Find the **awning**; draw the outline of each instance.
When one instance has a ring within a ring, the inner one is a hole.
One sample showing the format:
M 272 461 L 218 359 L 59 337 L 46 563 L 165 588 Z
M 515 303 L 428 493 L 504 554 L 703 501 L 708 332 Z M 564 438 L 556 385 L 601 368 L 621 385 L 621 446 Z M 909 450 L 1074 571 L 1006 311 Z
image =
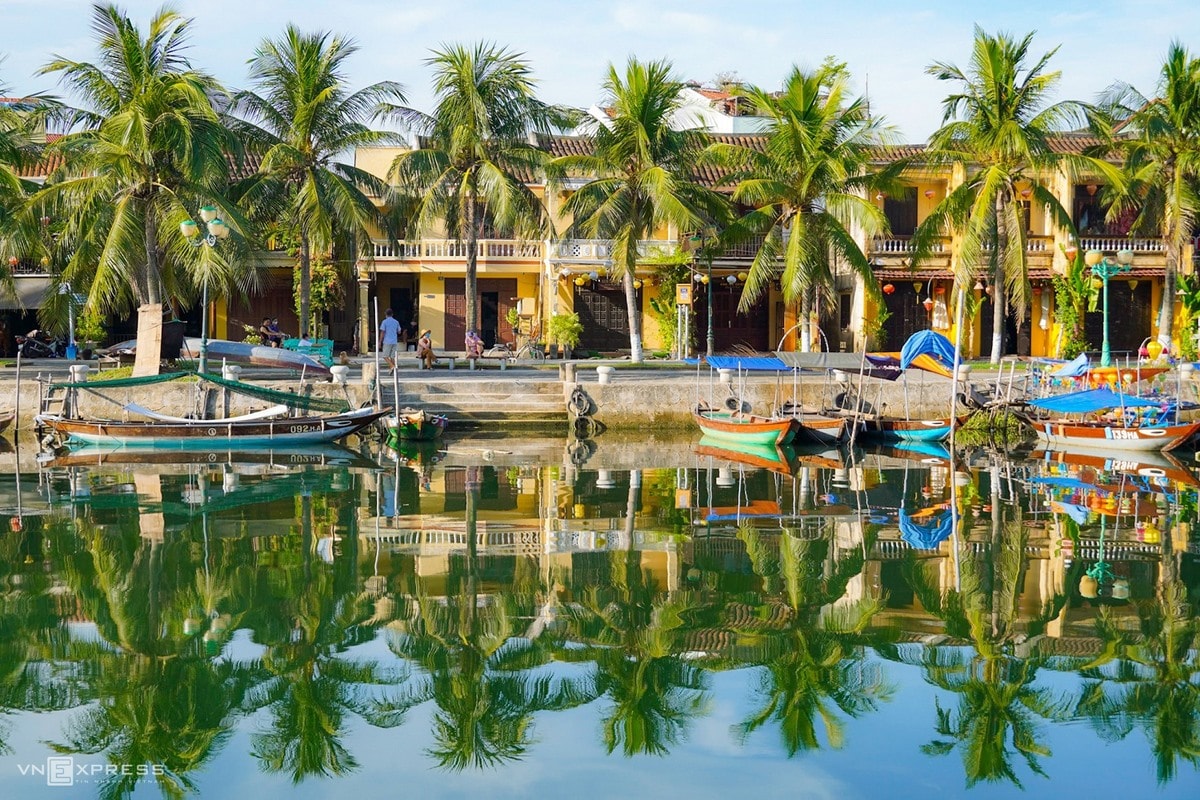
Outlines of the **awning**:
M 888 380 L 896 380 L 901 372 L 898 360 L 889 356 L 880 354 L 867 354 L 865 358 L 861 353 L 837 352 L 807 352 L 779 351 L 774 355 L 790 369 L 835 370 L 857 374 L 862 371 L 870 377 Z
M 50 277 L 37 277 L 15 276 L 16 297 L 6 291 L 0 291 L 0 310 L 31 310 L 38 309 L 43 305 L 50 286 Z
M 1115 392 L 1107 388 L 1097 389 L 1054 396 L 1033 400 L 1028 403 L 1032 407 L 1059 413 L 1089 413 L 1124 407 L 1159 407 L 1163 401 L 1147 399 Z

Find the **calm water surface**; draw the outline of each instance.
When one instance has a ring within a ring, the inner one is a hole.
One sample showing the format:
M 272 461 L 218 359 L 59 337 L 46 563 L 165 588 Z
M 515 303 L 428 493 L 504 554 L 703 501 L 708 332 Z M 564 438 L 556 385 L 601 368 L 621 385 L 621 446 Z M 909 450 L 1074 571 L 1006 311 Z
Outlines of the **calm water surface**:
M 603 438 L 596 443 L 526 439 L 456 440 L 401 454 L 329 449 L 238 458 L 202 453 L 183 457 L 92 450 L 39 465 L 28 448 L 0 456 L 0 515 L 9 517 L 0 565 L 0 797 L 572 797 L 926 797 L 1196 797 L 1200 791 L 1200 540 L 1195 533 L 1198 482 L 1192 469 L 1170 462 L 1133 463 L 1074 456 L 999 458 L 976 452 L 953 464 L 939 449 L 790 454 L 782 463 L 687 442 L 626 443 Z

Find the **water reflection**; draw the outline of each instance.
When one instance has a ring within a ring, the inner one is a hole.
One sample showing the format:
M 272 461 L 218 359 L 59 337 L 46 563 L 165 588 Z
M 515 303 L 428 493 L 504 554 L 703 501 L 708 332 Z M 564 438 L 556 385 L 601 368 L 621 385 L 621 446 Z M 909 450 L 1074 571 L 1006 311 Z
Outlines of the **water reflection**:
M 1130 777 L 1130 786 L 1196 780 L 1200 756 L 1200 684 L 1195 475 L 1180 463 L 1123 463 L 1054 454 L 1005 461 L 983 454 L 953 460 L 942 450 L 802 454 L 772 464 L 684 442 L 597 450 L 582 468 L 570 443 L 490 440 L 384 455 L 367 451 L 168 459 L 94 453 L 43 465 L 9 460 L 0 500 L 12 533 L 0 542 L 0 706 L 11 715 L 0 732 L 1 762 L 30 756 L 28 712 L 59 713 L 56 731 L 33 756 L 61 753 L 112 765 L 152 765 L 154 770 L 104 776 L 102 791 L 117 797 L 150 780 L 172 797 L 200 790 L 215 764 L 276 775 L 287 783 L 388 772 L 389 765 L 354 751 L 357 730 L 413 744 L 445 774 L 505 768 L 522 759 L 589 746 L 617 758 L 681 755 L 722 705 L 735 715 L 726 737 L 733 748 L 769 747 L 782 759 L 869 747 L 871 719 L 923 683 L 934 701 L 905 720 L 913 748 L 888 757 L 956 768 L 958 785 L 1043 781 L 1101 741 L 1151 750 L 1156 772 Z M 583 722 L 572 743 L 543 740 L 538 725 L 560 713 Z M 0 785 L 21 789 L 11 768 Z

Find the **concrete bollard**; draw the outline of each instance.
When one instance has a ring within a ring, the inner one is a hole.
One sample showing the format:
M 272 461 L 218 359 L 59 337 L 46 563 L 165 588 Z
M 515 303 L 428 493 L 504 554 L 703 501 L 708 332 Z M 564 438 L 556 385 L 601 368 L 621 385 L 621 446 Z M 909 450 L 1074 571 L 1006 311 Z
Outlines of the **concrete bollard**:
M 596 370 L 598 377 L 598 383 L 607 385 L 607 384 L 611 383 L 614 368 L 610 366 L 598 366 Z
M 960 364 L 958 368 L 957 378 L 959 382 L 964 382 L 968 381 L 971 370 L 971 365 L 967 364 Z
M 225 380 L 234 381 L 240 381 L 240 377 L 242 370 L 241 366 L 233 364 L 225 364 L 222 369 L 222 376 Z
M 77 364 L 69 367 L 70 382 L 75 383 L 83 383 L 87 381 L 87 376 L 90 369 L 89 365 L 85 364 Z
M 722 368 L 718 370 L 718 380 L 720 384 L 730 385 L 732 382 L 732 375 L 733 371 L 730 369 Z
M 332 383 L 340 385 L 346 385 L 349 371 L 349 366 L 337 365 L 330 368 Z
M 456 367 L 456 358 L 452 356 L 447 357 L 448 364 L 448 368 L 450 371 L 454 371 Z
M 1191 363 L 1184 363 L 1179 366 L 1179 376 L 1181 381 L 1187 382 L 1193 379 L 1195 375 L 1195 365 Z
M 576 370 L 577 366 L 575 362 L 571 361 L 566 361 L 559 365 L 560 379 L 566 383 L 576 383 Z
M 362 366 L 362 383 L 369 386 L 374 383 L 376 375 L 376 366 L 374 361 L 365 361 Z

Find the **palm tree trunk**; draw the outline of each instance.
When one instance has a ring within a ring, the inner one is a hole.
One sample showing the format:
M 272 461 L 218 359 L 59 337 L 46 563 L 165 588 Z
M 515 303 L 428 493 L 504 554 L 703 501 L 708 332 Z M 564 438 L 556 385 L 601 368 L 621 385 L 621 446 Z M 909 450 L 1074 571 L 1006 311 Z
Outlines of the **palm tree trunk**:
M 146 305 L 161 305 L 162 301 L 161 292 L 161 285 L 157 244 L 157 221 L 154 216 L 150 203 L 147 201 L 144 218 L 144 227 L 146 262 L 145 267 L 142 303 Z
M 635 266 L 631 264 L 625 271 L 622 279 L 627 305 L 627 310 L 629 321 L 631 356 L 631 361 L 636 363 L 643 360 L 640 311 L 638 307 L 636 290 L 633 283 Z
M 308 328 L 309 324 L 311 297 L 311 255 L 309 238 L 306 231 L 302 229 L 300 237 L 300 283 L 299 332 L 300 338 L 307 338 L 309 332 Z
M 162 297 L 157 236 L 157 221 L 154 217 L 151 203 L 147 200 L 144 207 L 143 227 L 144 231 L 145 264 L 137 278 L 135 288 L 140 303 L 137 328 L 139 344 L 132 374 L 138 377 L 160 374 L 161 364 L 162 320 Z
M 479 208 L 473 189 L 468 192 L 466 203 L 467 222 L 465 280 L 465 322 L 466 330 L 478 332 L 477 275 L 477 255 L 479 224 Z
M 1166 242 L 1165 255 L 1165 268 L 1163 282 L 1162 296 L 1157 323 L 1157 339 L 1167 353 L 1171 352 L 1176 285 L 1176 276 L 1181 259 L 1179 250 L 1175 245 L 1175 237 L 1169 237 Z
M 1005 213 L 1005 199 L 1003 193 L 998 193 L 995 201 L 996 227 L 995 247 L 992 254 L 994 265 L 992 278 L 993 326 L 990 362 L 998 365 L 1002 356 L 1006 313 L 1005 304 L 1004 255 L 1008 245 L 1008 233 Z
M 800 352 L 812 352 L 812 333 L 811 328 L 812 306 L 812 290 L 810 286 L 804 290 L 801 295 L 799 327 L 800 339 Z

